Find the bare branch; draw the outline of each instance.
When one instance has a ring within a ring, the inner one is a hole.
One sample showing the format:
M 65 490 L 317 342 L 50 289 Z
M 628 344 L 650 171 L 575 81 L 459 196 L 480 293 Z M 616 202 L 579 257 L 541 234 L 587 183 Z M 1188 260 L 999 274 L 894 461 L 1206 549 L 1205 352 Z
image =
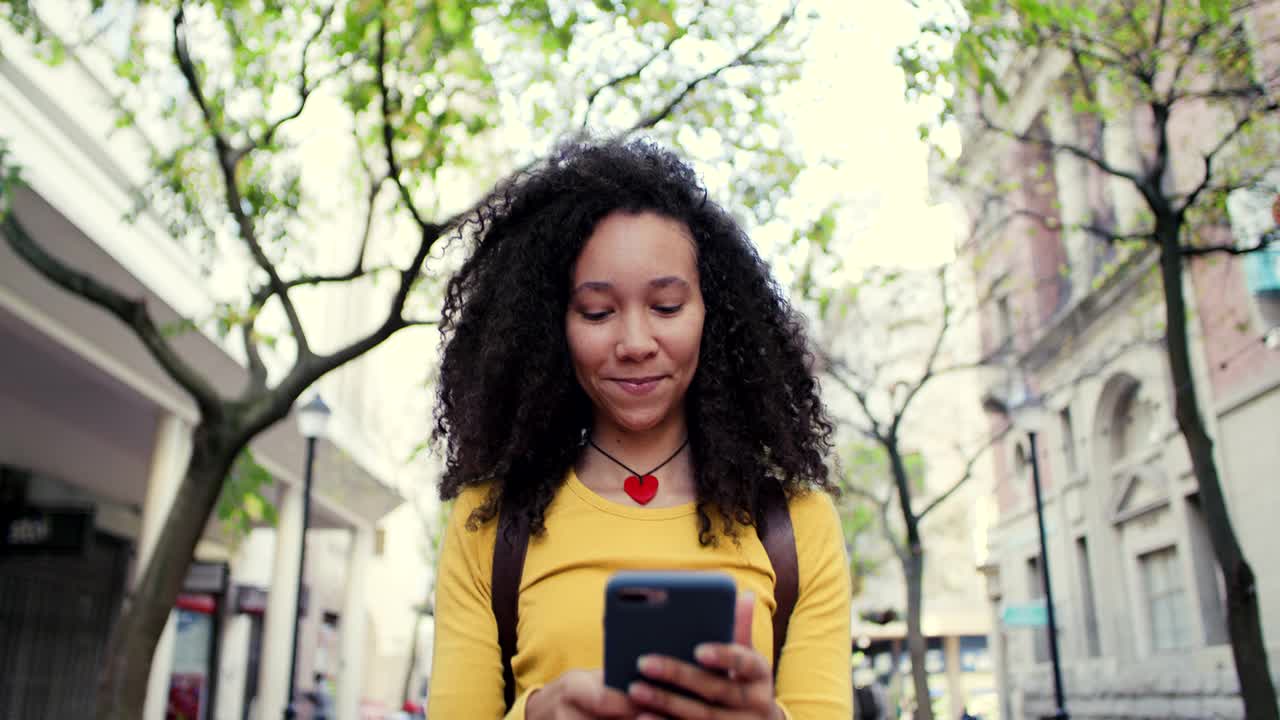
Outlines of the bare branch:
M 1137 188 L 1141 190 L 1143 186 L 1143 180 L 1134 173 L 1117 168 L 1098 154 L 1073 144 L 1056 142 L 1045 138 L 1036 137 L 1026 132 L 1019 132 L 998 125 L 991 120 L 984 110 L 980 110 L 978 115 L 984 126 L 989 130 L 1024 143 L 1033 144 L 1047 149 L 1054 153 L 1063 152 L 1073 155 L 1094 165 L 1104 172 L 1127 180 Z
M 636 79 L 661 56 L 668 51 L 677 40 L 686 36 L 689 29 L 698 23 L 708 6 L 704 0 L 697 12 L 686 28 L 682 28 L 679 32 L 673 32 L 661 48 L 657 50 L 630 72 L 615 76 L 590 92 L 587 97 L 586 107 L 581 125 L 583 129 L 587 128 L 595 101 L 602 92 L 608 89 L 616 87 Z
M 258 239 L 252 222 L 245 210 L 236 179 L 236 166 L 244 151 L 231 148 L 204 96 L 186 40 L 184 8 L 180 2 L 173 19 L 173 43 L 174 57 L 185 80 L 188 90 L 202 113 L 208 131 L 212 137 L 223 181 L 228 210 L 235 221 L 240 239 L 245 243 L 256 263 L 267 275 L 273 293 L 278 295 L 297 345 L 299 358 L 304 358 L 311 353 L 300 319 L 274 264 L 270 261 Z
M 1185 50 L 1180 53 L 1179 61 L 1175 67 L 1170 81 L 1169 93 L 1165 101 L 1171 106 L 1178 98 L 1177 87 L 1183 74 L 1196 55 L 1198 47 L 1206 35 L 1219 25 L 1211 20 L 1201 25 L 1188 39 Z
M 4 215 L 3 227 L 9 246 L 33 268 L 51 282 L 112 314 L 132 330 L 153 358 L 177 384 L 190 394 L 204 416 L 209 416 L 220 405 L 221 397 L 212 385 L 176 353 L 155 323 L 144 301 L 130 299 L 88 274 L 75 270 L 44 250 L 30 235 L 18 220 L 11 207 Z
M 726 70 L 735 67 L 755 65 L 761 62 L 752 56 L 784 29 L 794 17 L 796 6 L 794 2 L 790 7 L 768 31 L 762 35 L 748 48 L 730 61 L 711 70 L 691 80 L 670 100 L 658 110 L 643 118 L 620 135 L 626 137 L 641 130 L 653 127 L 666 118 L 701 84 L 717 77 Z
M 918 380 L 911 386 L 901 404 L 894 412 L 888 435 L 895 438 L 903 418 L 914 399 L 924 386 L 928 384 L 935 374 L 934 368 L 951 325 L 953 308 L 949 298 L 946 275 L 946 266 L 942 266 L 937 272 L 943 312 L 941 322 L 937 335 L 929 353 L 922 373 Z
M 379 18 L 378 25 L 376 59 L 376 71 L 382 115 L 382 136 L 389 177 L 398 190 L 402 201 L 416 223 L 424 234 L 431 233 L 438 235 L 439 229 L 427 220 L 420 214 L 409 189 L 404 183 L 403 172 L 395 154 L 394 145 L 394 131 L 391 124 L 391 113 L 390 94 L 385 72 L 386 56 L 386 30 L 385 19 Z
M 1275 229 L 1263 235 L 1255 244 L 1247 246 L 1240 246 L 1232 244 L 1223 244 L 1188 246 L 1182 246 L 1179 250 L 1180 255 L 1184 257 L 1199 257 L 1214 254 L 1223 254 L 1239 256 L 1246 255 L 1268 249 L 1271 245 L 1280 245 L 1280 230 Z
M 871 409 L 866 391 L 855 387 L 848 377 L 849 371 L 843 361 L 833 358 L 827 358 L 826 367 L 826 374 L 855 398 L 869 425 L 868 435 L 877 440 L 882 439 L 882 428 L 875 414 Z
M 851 494 L 869 501 L 879 508 L 886 506 L 890 501 L 886 499 L 882 499 L 869 490 L 851 483 L 843 483 L 842 490 Z
M 1241 133 L 1260 116 L 1280 109 L 1280 103 L 1272 102 L 1267 105 L 1254 111 L 1245 113 L 1236 123 L 1203 158 L 1203 177 L 1199 184 L 1186 197 L 1183 203 L 1175 210 L 1180 216 L 1191 208 L 1213 179 L 1213 163 L 1217 155 L 1222 151 Z
M 917 514 L 917 520 L 921 521 L 937 507 L 958 491 L 972 476 L 977 461 L 992 447 L 1005 437 L 1009 433 L 1010 427 L 1007 423 L 1003 430 L 992 435 L 968 458 L 961 477 L 957 480 L 946 490 L 934 499 Z
M 1018 209 L 1009 212 L 1010 217 L 1023 217 L 1035 220 L 1048 230 L 1055 230 L 1062 229 L 1083 231 L 1109 243 L 1154 240 L 1154 230 L 1144 232 L 1124 233 L 1117 233 L 1107 228 L 1089 223 L 1079 223 L 1061 224 L 1056 217 L 1028 209 Z
M 320 37 L 327 25 L 334 11 L 335 5 L 330 5 L 321 15 L 320 22 L 314 32 L 308 36 L 302 48 L 298 80 L 298 93 L 299 97 L 296 107 L 290 112 L 274 121 L 269 123 L 261 139 L 254 145 L 262 147 L 270 145 L 276 133 L 282 125 L 300 116 L 305 107 L 310 95 L 323 81 L 333 74 L 326 75 L 314 83 L 309 84 L 307 72 L 308 68 L 307 59 L 308 52 L 313 43 Z
M 261 352 L 254 328 L 256 321 L 256 313 L 251 312 L 250 317 L 240 325 L 241 339 L 245 350 L 250 378 L 246 392 L 246 396 L 256 396 L 267 389 L 268 372 L 262 357 Z

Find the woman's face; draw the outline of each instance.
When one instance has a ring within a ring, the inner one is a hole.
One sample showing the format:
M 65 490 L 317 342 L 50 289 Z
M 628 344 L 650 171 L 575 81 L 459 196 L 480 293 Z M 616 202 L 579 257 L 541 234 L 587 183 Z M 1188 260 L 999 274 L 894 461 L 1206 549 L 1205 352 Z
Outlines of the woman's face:
M 705 312 L 697 270 L 695 249 L 686 225 L 650 212 L 632 213 L 616 212 L 603 218 L 587 241 L 572 270 L 570 299 L 566 315 L 566 334 L 577 379 L 593 403 L 597 425 L 606 421 L 625 431 L 646 431 L 666 422 L 683 422 L 683 401 L 697 368 Z

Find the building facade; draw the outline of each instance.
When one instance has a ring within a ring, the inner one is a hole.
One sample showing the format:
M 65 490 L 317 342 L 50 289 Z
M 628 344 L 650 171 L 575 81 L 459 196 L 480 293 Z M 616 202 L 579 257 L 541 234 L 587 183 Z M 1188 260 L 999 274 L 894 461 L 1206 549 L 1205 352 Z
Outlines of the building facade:
M 1115 249 L 1076 227 L 1100 221 L 1123 232 L 1136 226 L 1139 202 L 1133 190 L 1080 160 L 969 126 L 959 166 L 972 177 L 1001 177 L 1017 182 L 1008 206 L 1030 211 L 975 243 L 977 286 L 993 299 L 982 315 L 983 349 L 1003 353 L 1009 370 L 990 374 L 988 392 L 1008 398 L 1012 379 L 1044 401 L 1036 425 L 1048 556 L 1068 712 L 1073 718 L 1242 717 L 1243 710 L 1225 624 L 1224 594 L 1188 453 L 1174 419 L 1173 385 L 1164 346 L 1164 309 L 1155 249 Z M 1276 348 L 1280 285 L 1274 250 L 1247 257 L 1218 257 L 1190 262 L 1184 276 L 1195 378 L 1235 530 L 1257 577 L 1261 616 L 1273 674 L 1280 673 L 1280 568 L 1271 557 L 1280 498 L 1280 445 L 1275 440 L 1280 414 L 1280 353 Z M 1040 545 L 1032 486 L 1032 452 L 1026 433 L 1014 432 L 994 456 L 998 518 L 992 529 L 985 568 L 994 629 L 990 640 L 1002 683 L 1003 718 L 1050 716 L 1054 706 L 1048 638 L 1041 615 L 1026 611 L 1044 604 Z M 1057 142 L 1086 146 L 1098 140 L 1109 163 L 1134 168 L 1143 130 L 1139 118 L 1117 119 L 1100 128 L 1072 112 L 1056 93 L 1070 58 L 1049 48 L 1012 58 L 1005 73 L 1012 95 L 999 116 L 1017 133 L 1043 132 Z M 1218 228 L 1223 239 L 1251 245 L 1260 229 L 1280 222 L 1258 214 L 1276 194 L 1273 188 L 1266 199 L 1236 198 L 1230 229 Z M 1195 177 L 1200 161 L 1191 148 L 1174 149 L 1178 177 Z M 1185 134 L 1214 120 L 1189 115 L 1176 129 Z M 975 215 L 983 201 L 972 191 L 963 198 Z M 1262 12 L 1255 21 L 1275 24 L 1276 17 Z
M 52 285 L 0 242 L 0 500 L 6 533 L 0 580 L 0 718 L 89 717 L 107 635 L 122 602 L 148 558 L 190 453 L 197 408 L 125 327 L 102 311 Z M 343 719 L 361 718 L 362 705 L 399 706 L 399 687 L 371 699 L 365 663 L 382 675 L 407 663 L 409 652 L 390 658 L 377 647 L 377 608 L 393 605 L 409 615 L 426 591 L 377 588 L 384 520 L 404 499 L 389 483 L 388 461 L 357 433 L 361 418 L 336 413 L 329 436 L 318 443 L 305 571 L 298 562 L 302 533 L 305 442 L 292 420 L 280 423 L 254 440 L 253 456 L 274 478 L 267 494 L 278 510 L 278 522 L 237 537 L 215 518 L 207 527 L 154 658 L 145 720 L 178 717 L 226 720 L 280 717 L 287 700 L 291 651 L 299 645 L 298 691 L 317 690 L 317 676 Z M 115 128 L 106 79 L 91 69 L 111 66 L 96 47 L 82 47 L 55 67 L 40 61 L 24 40 L 0 27 L 0 135 L 30 188 L 15 196 L 15 214 L 50 253 L 132 297 L 143 299 L 160 324 L 209 315 L 214 302 L 196 262 L 149 212 L 125 223 L 147 172 L 145 137 Z M 247 383 L 247 371 L 231 349 L 196 331 L 174 340 L 178 352 L 217 386 L 231 392 Z M 293 624 L 300 572 L 303 608 L 297 638 Z M 422 566 L 399 570 L 426 580 Z

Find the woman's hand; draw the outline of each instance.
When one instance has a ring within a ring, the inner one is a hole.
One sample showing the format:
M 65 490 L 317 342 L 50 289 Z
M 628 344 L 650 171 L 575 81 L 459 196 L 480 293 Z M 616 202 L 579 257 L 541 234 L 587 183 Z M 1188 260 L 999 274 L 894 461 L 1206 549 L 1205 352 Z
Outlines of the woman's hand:
M 685 689 L 701 699 L 690 699 L 642 682 L 634 683 L 629 689 L 629 697 L 641 711 L 638 720 L 668 717 L 677 720 L 701 720 L 713 718 L 740 720 L 778 720 L 784 716 L 775 701 L 772 674 L 768 661 L 750 645 L 754 599 L 749 593 L 738 598 L 735 616 L 734 644 L 706 644 L 698 647 L 696 654 L 699 665 L 692 665 L 669 657 L 647 656 L 640 660 L 640 672 L 646 677 Z
M 625 694 L 604 684 L 602 671 L 573 670 L 563 674 L 556 680 L 532 693 L 526 701 L 525 716 L 527 720 L 594 720 L 598 718 L 632 718 L 637 710 Z

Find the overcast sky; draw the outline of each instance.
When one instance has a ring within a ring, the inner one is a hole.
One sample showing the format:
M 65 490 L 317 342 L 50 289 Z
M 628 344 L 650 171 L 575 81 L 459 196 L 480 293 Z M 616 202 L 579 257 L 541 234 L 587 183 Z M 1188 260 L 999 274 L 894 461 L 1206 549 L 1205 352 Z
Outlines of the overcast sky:
M 810 63 L 785 106 L 791 109 L 793 126 L 807 156 L 815 163 L 822 157 L 835 157 L 839 161 L 834 171 L 808 171 L 796 183 L 794 195 L 800 201 L 821 204 L 836 192 L 844 195 L 848 208 L 840 217 L 838 240 L 852 263 L 930 266 L 951 257 L 957 223 L 951 208 L 930 206 L 926 149 L 916 133 L 923 113 L 904 102 L 902 74 L 894 64 L 895 49 L 913 39 L 917 26 L 907 3 L 888 0 L 849 2 L 845 0 L 812 0 L 823 16 L 809 43 Z

